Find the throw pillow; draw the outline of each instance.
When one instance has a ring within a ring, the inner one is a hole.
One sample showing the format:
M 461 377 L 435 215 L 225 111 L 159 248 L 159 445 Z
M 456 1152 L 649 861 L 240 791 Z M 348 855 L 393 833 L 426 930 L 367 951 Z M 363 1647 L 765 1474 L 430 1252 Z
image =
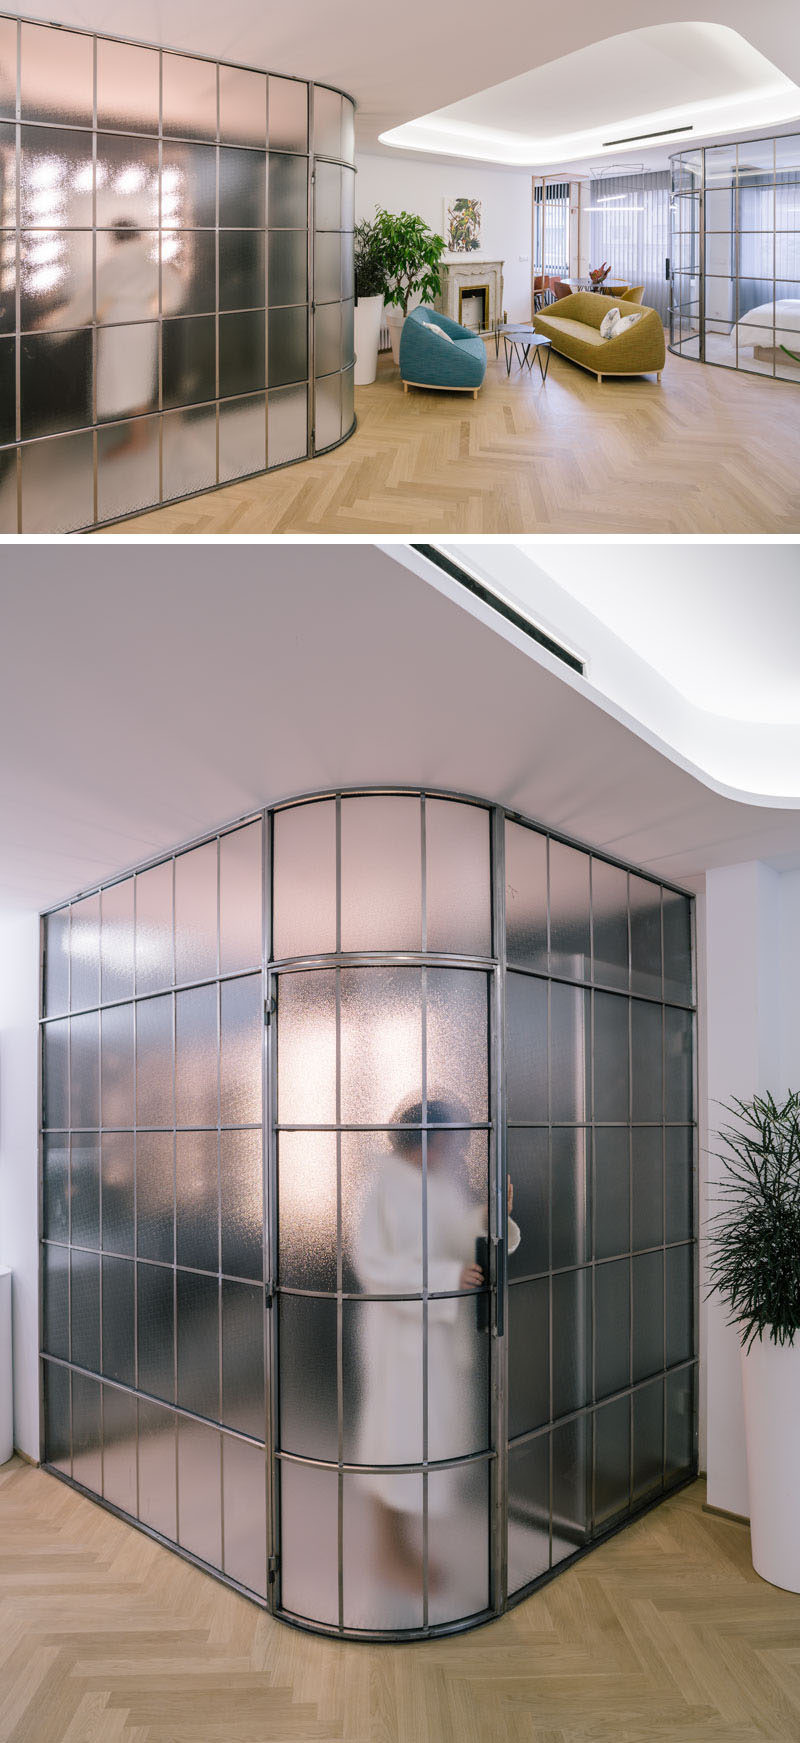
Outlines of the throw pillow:
M 644 311 L 638 311 L 620 318 L 615 329 L 615 333 L 620 333 L 629 328 L 642 318 Z
M 600 326 L 600 334 L 602 338 L 607 339 L 611 338 L 618 329 L 621 324 L 621 318 L 619 308 L 614 307 L 608 311 Z
M 452 336 L 434 322 L 423 323 L 424 331 L 430 335 L 435 336 L 450 343 L 454 342 Z

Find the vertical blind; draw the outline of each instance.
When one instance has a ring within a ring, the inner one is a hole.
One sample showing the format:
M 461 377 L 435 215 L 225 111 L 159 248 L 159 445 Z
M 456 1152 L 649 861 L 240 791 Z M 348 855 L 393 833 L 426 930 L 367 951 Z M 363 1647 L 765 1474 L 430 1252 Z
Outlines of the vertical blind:
M 592 268 L 609 261 L 613 278 L 644 286 L 643 303 L 655 308 L 665 321 L 668 309 L 668 287 L 665 275 L 665 262 L 668 254 L 670 175 L 667 170 L 605 178 L 592 184 L 590 190 L 590 261 Z
M 566 182 L 552 183 L 540 181 L 534 184 L 534 274 L 552 275 L 564 278 L 569 277 L 570 267 L 569 227 L 570 223 L 570 184 Z

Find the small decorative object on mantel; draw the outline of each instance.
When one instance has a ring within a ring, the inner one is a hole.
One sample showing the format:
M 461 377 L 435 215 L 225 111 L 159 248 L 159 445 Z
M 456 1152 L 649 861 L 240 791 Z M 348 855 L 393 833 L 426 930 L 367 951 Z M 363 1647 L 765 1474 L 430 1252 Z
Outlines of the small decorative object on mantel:
M 610 271 L 610 263 L 604 262 L 602 266 L 594 269 L 589 268 L 589 276 L 593 290 L 598 291 L 607 277 Z
M 468 253 L 480 251 L 482 230 L 482 202 L 479 198 L 457 197 L 445 197 L 444 206 L 444 228 L 447 249 L 453 253 Z
M 800 1092 L 790 1092 L 779 1105 L 769 1093 L 722 1105 L 737 1123 L 719 1131 L 726 1150 L 714 1156 L 725 1168 L 716 1190 L 724 1207 L 709 1219 L 711 1291 L 719 1291 L 728 1309 L 728 1323 L 735 1326 L 741 1347 L 752 1561 L 756 1572 L 765 1580 L 788 1591 L 800 1592 L 800 1313 Z

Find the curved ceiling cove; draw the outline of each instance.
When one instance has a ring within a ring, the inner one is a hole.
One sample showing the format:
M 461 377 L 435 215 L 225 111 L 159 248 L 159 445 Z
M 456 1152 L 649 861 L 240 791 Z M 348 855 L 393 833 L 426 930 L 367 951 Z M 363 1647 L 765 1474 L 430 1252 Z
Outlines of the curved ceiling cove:
M 800 115 L 800 88 L 735 30 L 717 23 L 665 23 L 629 31 L 597 42 L 381 134 L 382 143 L 404 149 L 473 159 L 522 168 L 537 168 L 649 148 L 660 143 L 685 144 L 712 134 L 780 125 Z

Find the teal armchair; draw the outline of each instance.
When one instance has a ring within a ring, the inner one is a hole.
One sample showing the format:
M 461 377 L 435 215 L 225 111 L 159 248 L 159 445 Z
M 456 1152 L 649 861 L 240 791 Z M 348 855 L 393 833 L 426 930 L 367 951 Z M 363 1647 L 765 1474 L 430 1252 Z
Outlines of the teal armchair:
M 411 386 L 473 392 L 475 398 L 486 373 L 486 352 L 483 340 L 450 319 L 422 304 L 411 310 L 403 326 L 399 354 L 399 364 L 405 392 Z M 433 325 L 442 329 L 454 342 L 449 343 L 425 330 Z

